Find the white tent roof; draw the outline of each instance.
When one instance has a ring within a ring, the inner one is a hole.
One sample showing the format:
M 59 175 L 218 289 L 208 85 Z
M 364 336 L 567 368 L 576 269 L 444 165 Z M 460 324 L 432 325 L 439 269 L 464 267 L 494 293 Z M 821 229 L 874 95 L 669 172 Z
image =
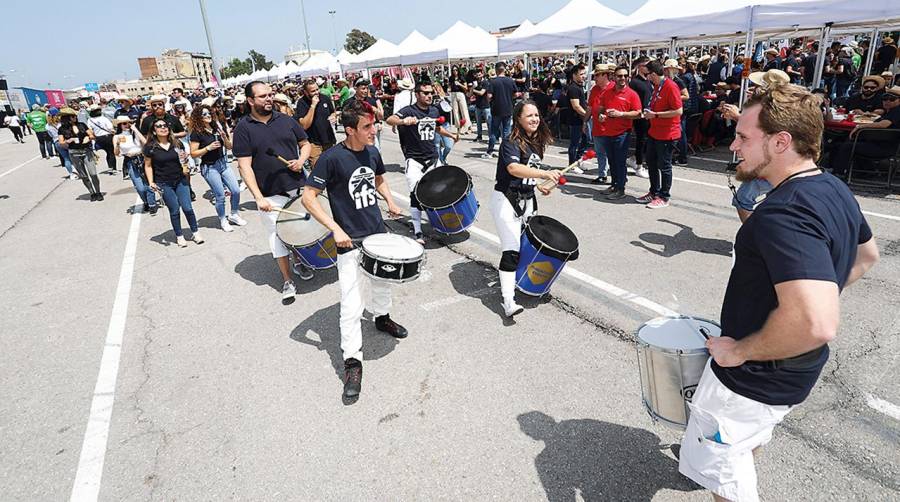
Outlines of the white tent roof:
M 608 29 L 621 26 L 627 23 L 626 16 L 601 4 L 595 0 L 572 0 L 558 11 L 534 26 L 531 35 L 501 38 L 499 42 L 499 48 L 502 53 L 519 52 L 561 52 L 570 51 L 576 46 L 590 45 L 591 29 L 598 27 Z
M 474 28 L 461 21 L 457 22 L 433 40 L 433 49 L 446 49 L 448 59 L 461 59 L 493 56 L 497 55 L 497 39 L 481 28 Z
M 511 33 L 504 38 L 518 38 L 531 35 L 531 34 L 535 33 L 535 26 L 530 20 L 526 19 Z
M 347 66 L 351 69 L 363 69 L 367 67 L 373 67 L 390 66 L 399 64 L 399 54 L 398 46 L 384 39 L 378 39 L 374 44 L 356 56 L 350 64 L 342 63 L 343 65 Z
M 340 64 L 337 58 L 326 52 L 318 53 L 309 58 L 299 67 L 297 72 L 303 77 L 314 75 L 318 75 L 336 73 L 340 73 Z
M 397 64 L 410 65 L 422 64 L 437 61 L 447 60 L 448 51 L 444 48 L 435 47 L 434 42 L 414 29 L 398 46 L 401 56 Z

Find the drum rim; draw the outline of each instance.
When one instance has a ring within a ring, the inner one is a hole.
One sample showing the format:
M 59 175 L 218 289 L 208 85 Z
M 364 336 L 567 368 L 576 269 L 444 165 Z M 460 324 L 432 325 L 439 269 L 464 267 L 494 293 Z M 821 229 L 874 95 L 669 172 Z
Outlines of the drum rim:
M 659 319 L 690 319 L 707 322 L 719 327 L 721 330 L 721 325 L 717 322 L 704 318 L 680 314 L 675 316 L 668 315 L 655 317 L 643 323 L 635 330 L 634 335 L 635 340 L 638 345 L 643 347 L 652 348 L 664 353 L 671 354 L 694 354 L 709 353 L 707 348 L 703 347 L 694 349 L 678 349 L 666 348 L 653 345 L 640 338 L 639 333 L 642 328 Z
M 421 252 L 417 257 L 406 259 L 395 259 L 391 258 L 389 262 L 392 263 L 410 263 L 423 260 L 426 254 L 425 249 L 423 245 L 408 237 L 388 232 L 380 232 L 371 234 L 362 239 L 358 246 L 357 246 L 361 254 L 375 258 L 385 258 L 382 256 L 366 250 L 364 244 L 366 239 L 370 237 L 382 235 L 394 236 L 399 237 L 410 243 L 414 244 Z
M 474 187 L 471 175 L 459 166 L 445 165 L 443 166 L 438 166 L 435 170 L 446 167 L 455 167 L 464 173 L 468 179 L 468 189 L 457 200 L 450 204 L 445 206 L 439 207 L 428 206 L 428 205 L 422 203 L 421 199 L 418 194 L 418 189 L 421 183 L 421 179 L 417 183 L 414 192 L 419 203 L 423 208 L 437 211 L 450 208 L 454 206 L 465 198 L 472 194 L 474 197 Z
M 278 226 L 281 222 L 276 217 L 275 234 L 284 245 L 291 246 L 302 249 L 312 246 L 327 238 L 329 234 L 333 234 L 333 232 L 323 225 L 318 224 L 324 228 L 324 233 L 314 240 L 310 242 L 301 244 L 290 243 L 279 235 Z M 298 196 L 286 203 L 282 208 L 286 209 L 296 202 L 299 202 L 302 196 Z M 309 217 L 303 221 L 313 220 L 318 222 L 312 214 L 307 211 L 304 206 L 303 211 Z M 326 202 L 328 202 L 328 197 L 323 194 L 319 195 L 325 198 Z M 330 206 L 327 212 L 330 216 Z M 287 213 L 280 213 L 279 217 L 283 214 L 289 214 Z M 302 203 L 299 204 L 302 208 Z
M 540 246 L 535 246 L 532 242 L 532 246 L 536 248 L 539 253 L 541 252 L 541 247 L 549 249 L 561 255 L 565 255 L 568 257 L 564 261 L 568 261 L 568 258 L 579 251 L 580 244 L 572 251 L 565 251 L 559 250 L 545 243 L 530 231 L 530 225 L 531 219 L 535 216 L 542 216 L 553 220 L 562 225 L 567 229 L 567 227 L 557 220 L 551 217 L 544 215 L 533 215 L 525 224 L 526 230 L 530 236 L 534 236 Z M 569 229 L 570 233 L 571 229 Z

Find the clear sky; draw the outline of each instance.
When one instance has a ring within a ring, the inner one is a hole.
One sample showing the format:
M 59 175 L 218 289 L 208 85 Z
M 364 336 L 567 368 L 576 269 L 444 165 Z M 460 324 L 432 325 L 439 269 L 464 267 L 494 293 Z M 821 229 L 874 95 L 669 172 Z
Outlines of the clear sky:
M 139 77 L 138 57 L 155 56 L 165 49 L 174 48 L 198 52 L 208 52 L 198 0 L 118 0 L 46 0 L 36 3 L 31 0 L 0 0 L 4 42 L 0 46 L 0 74 L 5 74 L 10 85 L 40 88 L 73 88 L 87 83 Z M 569 0 L 473 0 L 426 2 L 392 1 L 384 2 L 353 0 L 336 1 L 304 0 L 312 49 L 331 50 L 335 44 L 340 48 L 348 31 L 358 28 L 397 44 L 414 28 L 431 39 L 459 20 L 491 31 L 503 26 L 515 25 L 526 19 L 536 23 L 561 8 Z M 299 0 L 205 0 L 217 59 L 245 58 L 248 50 L 255 49 L 277 64 L 292 45 L 297 50 L 305 44 Z M 600 0 L 605 5 L 628 15 L 646 0 Z M 333 30 L 329 10 L 335 10 Z

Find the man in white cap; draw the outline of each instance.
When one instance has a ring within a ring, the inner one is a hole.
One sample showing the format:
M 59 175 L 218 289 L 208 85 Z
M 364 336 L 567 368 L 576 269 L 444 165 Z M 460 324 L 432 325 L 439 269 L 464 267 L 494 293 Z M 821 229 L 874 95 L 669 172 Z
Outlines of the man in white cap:
M 765 51 L 766 62 L 764 66 L 763 71 L 767 71 L 773 69 L 782 70 L 782 61 L 779 55 L 780 54 L 778 50 L 774 48 L 770 48 Z

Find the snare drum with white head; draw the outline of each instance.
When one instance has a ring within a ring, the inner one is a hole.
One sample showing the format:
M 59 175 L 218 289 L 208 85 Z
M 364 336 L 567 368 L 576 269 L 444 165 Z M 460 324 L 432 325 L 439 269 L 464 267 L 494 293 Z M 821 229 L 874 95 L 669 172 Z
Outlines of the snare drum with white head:
M 276 223 L 276 233 L 278 237 L 293 254 L 295 261 L 299 260 L 307 266 L 314 269 L 325 269 L 335 266 L 337 259 L 337 248 L 331 231 L 306 212 L 300 201 L 300 197 L 296 197 L 287 203 L 283 208 L 292 212 L 282 212 L 278 215 Z M 330 205 L 326 203 L 321 205 L 326 214 L 331 215 Z M 292 213 L 303 214 L 301 216 Z
M 643 404 L 653 420 L 661 422 L 673 428 L 682 430 L 686 427 L 689 415 L 688 405 L 691 401 L 710 355 L 705 347 L 706 337 L 721 336 L 721 330 L 718 324 L 712 321 L 682 316 L 656 318 L 642 325 L 636 333 L 639 370 Z
M 425 251 L 423 246 L 411 238 L 394 234 L 381 233 L 368 236 L 360 243 L 359 264 L 363 273 L 372 279 L 394 283 L 403 283 L 415 280 L 420 274 L 425 262 Z

